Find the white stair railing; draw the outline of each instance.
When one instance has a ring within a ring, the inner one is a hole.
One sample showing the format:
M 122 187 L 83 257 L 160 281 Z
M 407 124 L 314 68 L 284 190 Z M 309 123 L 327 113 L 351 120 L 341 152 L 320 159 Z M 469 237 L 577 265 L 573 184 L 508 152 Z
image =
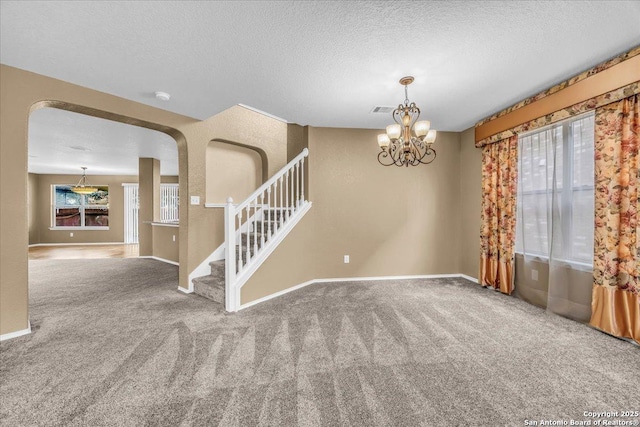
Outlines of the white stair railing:
M 309 156 L 306 147 L 303 151 L 240 204 L 234 206 L 232 198 L 228 198 L 225 208 L 225 258 L 226 262 L 225 283 L 225 306 L 227 311 L 237 311 L 240 306 L 240 290 L 242 286 L 277 245 L 296 218 L 304 214 L 311 205 L 305 200 L 304 189 L 304 176 L 305 158 Z M 247 241 L 243 242 L 241 230 L 246 236 Z

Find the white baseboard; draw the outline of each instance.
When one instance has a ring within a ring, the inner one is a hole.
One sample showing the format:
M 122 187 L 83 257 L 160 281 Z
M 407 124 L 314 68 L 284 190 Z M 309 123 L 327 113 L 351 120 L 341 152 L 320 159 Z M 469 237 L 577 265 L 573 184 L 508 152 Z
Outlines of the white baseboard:
M 30 320 L 28 323 L 28 327 L 29 328 L 18 331 L 0 335 L 0 341 L 3 341 L 15 338 L 26 335 L 31 333 L 31 329 Z
M 462 277 L 477 284 L 477 279 L 461 274 L 435 274 L 433 275 L 419 275 L 397 276 L 386 276 L 364 277 L 336 278 L 313 279 L 305 282 L 277 292 L 239 306 L 238 311 L 283 295 L 302 288 L 312 284 L 319 283 L 346 282 L 369 281 L 397 280 L 416 279 L 450 278 Z
M 81 242 L 75 243 L 43 243 L 31 244 L 27 246 L 30 247 L 53 246 L 89 246 L 96 245 L 94 246 L 103 245 L 124 245 L 127 243 L 121 242 L 93 242 L 79 243 Z
M 194 290 L 191 290 L 183 288 L 179 286 L 178 285 L 178 289 L 181 293 L 182 292 L 186 294 L 190 294 L 194 292 Z
M 465 279 L 479 284 L 479 280 L 477 278 L 473 278 L 473 277 L 462 274 L 459 275 L 459 276 Z
M 179 263 L 174 261 L 169 260 L 162 258 L 154 256 L 139 256 L 138 258 L 148 259 L 152 259 L 166 263 L 174 265 L 179 266 Z

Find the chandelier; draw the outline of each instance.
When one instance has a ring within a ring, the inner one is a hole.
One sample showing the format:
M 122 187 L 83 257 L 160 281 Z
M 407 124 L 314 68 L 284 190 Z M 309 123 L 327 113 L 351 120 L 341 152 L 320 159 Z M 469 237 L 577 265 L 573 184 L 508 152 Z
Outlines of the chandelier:
M 98 189 L 87 184 L 86 171 L 87 167 L 81 167 L 83 174 L 77 185 L 71 187 L 71 191 L 78 194 L 86 195 L 94 193 L 98 191 Z
M 405 99 L 403 104 L 399 104 L 397 108 L 393 111 L 392 116 L 396 124 L 392 124 L 386 127 L 386 134 L 378 134 L 378 143 L 381 149 L 378 155 L 378 161 L 385 166 L 414 166 L 431 163 L 436 158 L 436 152 L 431 147 L 436 138 L 436 130 L 430 129 L 430 121 L 426 120 L 418 121 L 420 110 L 415 103 L 408 101 L 408 86 L 414 81 L 414 77 L 408 76 L 400 79 L 399 83 L 405 87 Z

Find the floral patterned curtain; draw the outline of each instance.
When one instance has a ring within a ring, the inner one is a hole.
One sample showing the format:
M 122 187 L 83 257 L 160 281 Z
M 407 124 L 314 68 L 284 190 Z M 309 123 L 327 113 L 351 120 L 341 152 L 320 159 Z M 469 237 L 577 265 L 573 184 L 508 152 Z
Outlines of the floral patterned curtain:
M 517 135 L 498 142 L 484 146 L 482 154 L 482 199 L 481 222 L 481 254 L 479 282 L 482 286 L 494 288 L 506 294 L 511 294 L 514 288 L 514 257 L 516 214 L 517 174 L 518 157 L 517 150 Z
M 638 212 L 640 207 L 640 146 L 640 94 L 596 109 L 595 171 L 596 183 L 594 257 L 594 280 L 591 325 L 608 333 L 640 342 L 640 237 Z

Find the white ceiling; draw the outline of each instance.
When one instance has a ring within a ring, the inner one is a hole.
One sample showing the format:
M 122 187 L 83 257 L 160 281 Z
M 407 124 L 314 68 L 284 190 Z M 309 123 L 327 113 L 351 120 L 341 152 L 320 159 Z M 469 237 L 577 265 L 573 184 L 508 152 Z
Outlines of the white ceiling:
M 391 120 L 390 115 L 369 113 L 375 105 L 395 106 L 405 98 L 397 79 L 409 73 L 417 79 L 408 92 L 410 99 L 418 104 L 437 130 L 459 131 L 470 127 L 477 121 L 640 43 L 640 1 L 449 1 L 445 2 L 383 1 L 259 1 L 191 1 L 99 1 L 1 1 L 0 6 L 0 62 L 203 120 L 239 102 L 302 125 L 339 127 L 382 128 Z M 172 94 L 170 102 L 157 101 L 152 94 L 159 90 Z
M 178 175 L 178 159 L 177 144 L 173 138 L 161 132 L 53 108 L 44 108 L 34 111 L 29 117 L 29 172 L 43 174 L 82 174 L 81 167 L 87 166 L 87 176 L 98 175 L 138 175 L 138 157 L 148 157 L 160 159 L 161 175 Z

